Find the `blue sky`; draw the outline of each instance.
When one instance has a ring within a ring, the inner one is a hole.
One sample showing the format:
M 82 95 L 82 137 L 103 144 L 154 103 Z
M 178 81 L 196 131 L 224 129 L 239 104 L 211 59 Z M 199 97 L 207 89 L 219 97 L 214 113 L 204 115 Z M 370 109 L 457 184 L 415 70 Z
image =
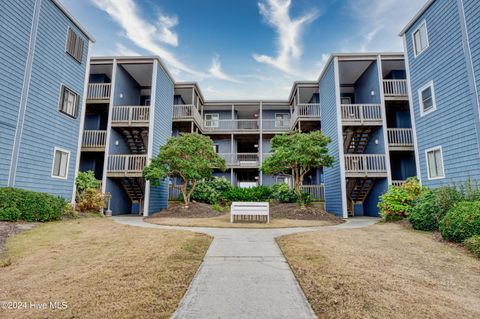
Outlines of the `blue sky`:
M 93 55 L 159 55 L 166 64 L 176 81 L 198 81 L 206 99 L 286 99 L 295 80 L 316 80 L 329 54 L 333 52 L 361 52 L 384 51 L 393 52 L 402 51 L 402 41 L 397 35 L 410 18 L 419 10 L 426 0 L 80 0 L 61 0 L 68 9 L 97 40 L 94 46 Z

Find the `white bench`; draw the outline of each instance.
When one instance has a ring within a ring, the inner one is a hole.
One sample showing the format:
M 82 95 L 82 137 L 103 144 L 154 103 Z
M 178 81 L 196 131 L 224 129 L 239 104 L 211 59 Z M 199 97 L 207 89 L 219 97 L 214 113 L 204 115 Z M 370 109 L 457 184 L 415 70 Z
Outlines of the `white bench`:
M 265 221 L 269 223 L 269 202 L 233 202 L 231 205 L 231 223 L 235 223 L 233 222 L 240 219 L 250 221 Z

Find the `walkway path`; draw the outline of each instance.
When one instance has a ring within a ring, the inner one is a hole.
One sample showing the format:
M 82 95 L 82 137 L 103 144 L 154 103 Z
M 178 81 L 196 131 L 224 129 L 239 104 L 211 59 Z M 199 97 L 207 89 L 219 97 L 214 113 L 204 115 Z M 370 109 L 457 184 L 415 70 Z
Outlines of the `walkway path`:
M 143 222 L 142 217 L 112 217 L 119 223 L 142 227 L 187 230 L 204 233 L 211 235 L 214 239 L 198 272 L 173 317 L 174 318 L 315 318 L 314 314 L 274 238 L 284 235 L 317 230 L 328 231 L 336 229 L 361 228 L 375 223 L 378 219 L 370 218 L 359 218 L 351 219 L 346 223 L 335 226 L 312 228 L 266 229 L 236 229 L 175 227 L 156 225 Z

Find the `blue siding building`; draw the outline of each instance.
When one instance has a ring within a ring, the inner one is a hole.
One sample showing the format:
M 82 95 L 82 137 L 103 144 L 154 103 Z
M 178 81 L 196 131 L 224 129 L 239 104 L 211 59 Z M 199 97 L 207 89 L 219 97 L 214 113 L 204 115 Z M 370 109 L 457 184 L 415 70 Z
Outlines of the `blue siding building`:
M 172 134 L 172 107 L 174 100 L 174 81 L 158 57 L 97 57 L 91 59 L 88 89 L 86 100 L 85 125 L 82 134 L 80 171 L 94 170 L 97 179 L 102 180 L 102 190 L 111 194 L 111 209 L 113 214 L 139 214 L 148 215 L 167 207 L 168 199 L 168 181 L 159 186 L 154 186 L 144 180 L 142 173 L 151 158 L 158 154 L 160 148 Z
M 480 120 L 479 116 L 480 46 L 480 2 L 473 0 L 438 0 L 427 2 L 423 8 L 402 31 L 408 67 L 412 113 L 414 117 L 413 127 L 415 132 L 418 153 L 417 163 L 422 184 L 431 187 L 435 187 L 465 180 L 469 178 L 476 179 L 480 178 Z
M 2 114 L 0 121 L 0 186 L 16 187 L 49 193 L 71 199 L 74 191 L 74 181 L 77 169 L 79 138 L 83 119 L 85 82 L 89 60 L 89 48 L 94 40 L 64 8 L 57 0 L 31 0 L 21 1 L 5 0 L 0 3 L 0 12 L 6 17 L 0 26 L 0 44 L 2 48 L 0 55 L 0 110 Z

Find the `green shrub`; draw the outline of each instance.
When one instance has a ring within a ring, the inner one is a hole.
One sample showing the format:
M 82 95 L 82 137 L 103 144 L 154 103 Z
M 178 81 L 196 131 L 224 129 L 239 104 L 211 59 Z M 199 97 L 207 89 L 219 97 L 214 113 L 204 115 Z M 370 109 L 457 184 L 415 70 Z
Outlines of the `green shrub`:
M 306 205 L 310 205 L 313 201 L 312 197 L 310 193 L 302 192 L 302 199 L 304 204 Z M 297 200 L 297 203 L 300 204 L 300 201 Z
M 198 183 L 191 197 L 192 200 L 209 204 L 214 204 L 219 203 L 224 201 L 224 193 L 232 187 L 230 183 L 224 178 L 214 178 L 214 179 L 203 181 Z
M 411 213 L 418 197 L 427 191 L 426 187 L 422 187 L 417 178 L 409 178 L 403 186 L 393 186 L 384 194 L 380 196 L 380 200 L 378 204 L 381 216 L 387 221 L 393 221 L 405 218 Z
M 84 190 L 89 189 L 98 189 L 101 183 L 100 181 L 96 179 L 93 171 L 88 171 L 86 172 L 82 172 L 78 173 L 78 175 L 76 179 L 77 195 L 77 196 L 81 194 Z
M 271 187 L 272 195 L 271 194 L 272 199 L 281 203 L 294 203 L 298 200 L 297 196 L 294 192 L 287 184 L 283 183 L 281 184 L 276 184 Z
M 464 243 L 467 249 L 473 253 L 478 257 L 480 258 L 480 235 L 479 235 L 468 238 L 464 242 Z
M 467 180 L 459 185 L 456 185 L 456 187 L 463 196 L 466 201 L 479 201 L 480 199 L 480 189 L 477 181 L 472 181 L 471 179 L 467 179 Z
M 96 213 L 101 211 L 105 206 L 105 195 L 101 191 L 97 189 L 88 188 L 83 191 L 78 200 L 77 206 L 77 210 L 84 213 Z
M 440 222 L 439 227 L 442 236 L 447 240 L 455 242 L 461 242 L 468 238 L 476 235 L 480 235 L 480 201 L 470 202 L 465 201 L 459 203 L 451 209 L 448 212 Z
M 217 204 L 213 204 L 211 207 L 213 211 L 221 213 L 225 212 L 224 211 L 224 207 L 220 206 L 222 205 Z
M 440 221 L 450 209 L 463 199 L 462 194 L 453 187 L 442 187 L 429 192 L 428 192 L 420 196 L 412 210 L 408 216 L 408 219 L 414 229 L 428 231 L 438 230 L 439 221 Z
M 408 215 L 408 219 L 413 228 L 418 230 L 431 231 L 438 229 L 439 213 L 439 209 L 436 203 L 436 196 L 434 192 L 428 192 L 420 197 L 410 213 Z
M 20 220 L 33 222 L 36 221 L 44 222 L 45 221 L 60 220 L 67 201 L 60 197 L 56 197 L 49 194 L 30 191 L 21 189 L 9 188 L 0 188 L 0 220 L 9 221 L 15 221 Z
M 230 202 L 241 201 L 268 201 L 273 193 L 270 188 L 266 186 L 256 186 L 258 187 L 248 188 L 233 187 L 223 193 L 226 200 Z

